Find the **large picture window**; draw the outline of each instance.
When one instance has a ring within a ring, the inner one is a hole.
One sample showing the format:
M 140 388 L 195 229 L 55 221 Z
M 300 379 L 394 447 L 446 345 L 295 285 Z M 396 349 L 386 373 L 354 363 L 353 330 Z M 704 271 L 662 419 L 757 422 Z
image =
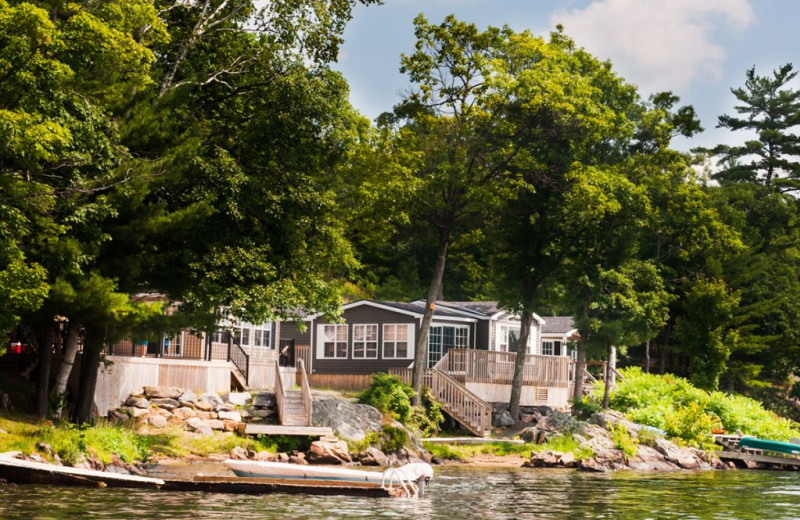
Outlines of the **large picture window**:
M 469 329 L 468 326 L 454 325 L 455 326 L 443 325 L 434 325 L 430 327 L 428 346 L 428 368 L 433 367 L 445 354 L 450 348 L 468 348 Z
M 323 338 L 322 336 L 323 346 L 322 357 L 327 358 L 347 358 L 348 325 L 344 324 L 335 324 L 331 325 L 323 325 Z
M 183 331 L 173 336 L 165 336 L 163 340 L 163 355 L 166 357 L 179 357 L 182 355 L 183 335 Z
M 411 326 L 407 324 L 383 324 L 383 359 L 407 359 L 414 356 L 410 355 L 411 351 L 409 330 Z
M 377 358 L 378 344 L 378 324 L 353 324 L 353 358 L 368 359 L 373 359 Z
M 507 325 L 501 325 L 499 328 L 499 332 L 497 340 L 497 350 L 503 352 L 516 352 L 518 342 L 520 335 L 520 327 L 516 327 Z

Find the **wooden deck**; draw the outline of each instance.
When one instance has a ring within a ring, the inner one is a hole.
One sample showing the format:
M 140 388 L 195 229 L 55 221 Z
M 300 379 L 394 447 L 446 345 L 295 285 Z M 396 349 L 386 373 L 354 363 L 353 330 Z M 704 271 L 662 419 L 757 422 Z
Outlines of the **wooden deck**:
M 769 455 L 746 452 L 720 451 L 715 454 L 722 460 L 747 461 L 770 465 L 787 466 L 791 466 L 796 468 L 800 468 L 800 459 L 796 458 Z
M 263 425 L 248 423 L 240 423 L 238 432 L 243 435 L 277 435 L 300 436 L 307 436 L 312 437 L 333 435 L 333 430 L 329 427 L 299 426 L 269 425 Z

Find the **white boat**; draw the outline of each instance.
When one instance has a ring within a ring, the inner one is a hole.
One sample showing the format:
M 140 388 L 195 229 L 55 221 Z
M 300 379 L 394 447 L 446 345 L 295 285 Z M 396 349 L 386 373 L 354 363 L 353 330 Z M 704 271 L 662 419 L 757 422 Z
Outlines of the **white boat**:
M 238 460 L 228 459 L 223 463 L 239 477 L 275 479 L 293 479 L 323 481 L 354 482 L 366 482 L 378 484 L 385 487 L 397 486 L 419 488 L 419 493 L 412 489 L 410 495 L 421 495 L 424 491 L 425 484 L 433 478 L 433 468 L 428 463 L 414 463 L 399 467 L 391 467 L 382 472 L 358 470 L 345 468 L 294 464 L 286 463 Z

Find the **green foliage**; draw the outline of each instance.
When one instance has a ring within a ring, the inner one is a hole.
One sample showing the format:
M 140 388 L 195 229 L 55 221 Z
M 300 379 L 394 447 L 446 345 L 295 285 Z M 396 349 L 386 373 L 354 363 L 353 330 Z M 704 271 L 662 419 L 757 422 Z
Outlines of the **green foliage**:
M 548 438 L 546 442 L 541 444 L 535 444 L 531 446 L 532 451 L 539 452 L 548 450 L 559 451 L 564 453 L 568 452 L 572 452 L 576 459 L 579 460 L 592 457 L 594 455 L 591 449 L 586 447 L 581 447 L 581 443 L 572 435 L 556 435 Z
M 650 447 L 655 447 L 657 444 L 656 440 L 660 437 L 654 430 L 647 428 L 641 428 L 637 436 L 638 443 Z
M 373 374 L 373 380 L 370 386 L 358 396 L 358 403 L 371 405 L 384 413 L 388 413 L 403 424 L 408 424 L 412 414 L 412 403 L 415 393 L 411 387 L 402 383 L 398 377 L 387 374 Z
M 571 406 L 572 414 L 584 420 L 590 417 L 591 415 L 602 411 L 602 407 L 600 403 L 590 396 L 585 396 L 580 399 L 572 401 Z
M 622 369 L 625 379 L 618 382 L 611 396 L 611 407 L 622 411 L 634 422 L 651 426 L 664 430 L 669 438 L 691 446 L 713 450 L 712 429 L 719 428 L 735 432 L 738 428 L 745 434 L 775 440 L 787 441 L 790 437 L 800 435 L 800 426 L 786 419 L 781 418 L 763 408 L 761 404 L 750 398 L 717 392 L 709 393 L 690 384 L 686 379 L 669 375 L 646 374 L 636 367 Z
M 380 434 L 380 446 L 383 451 L 389 453 L 398 451 L 406 446 L 410 440 L 408 434 L 405 429 L 391 426 L 384 426 Z
M 73 464 L 86 455 L 91 453 L 105 463 L 109 463 L 115 453 L 122 460 L 126 462 L 143 462 L 150 456 L 151 452 L 148 439 L 128 428 L 101 422 L 93 426 L 87 427 L 79 427 L 69 424 L 61 426 L 43 426 L 36 435 L 39 440 L 52 446 L 54 452 L 67 464 Z
M 613 424 L 609 427 L 612 442 L 614 443 L 614 447 L 622 451 L 626 457 L 635 457 L 638 449 L 638 439 L 634 438 L 628 429 L 624 424 L 618 422 Z
M 289 453 L 296 451 L 306 452 L 310 447 L 313 439 L 309 437 L 284 435 L 258 435 L 256 439 L 256 447 L 263 451 L 268 451 L 274 453 L 282 452 Z
M 432 456 L 442 460 L 463 461 L 466 457 L 459 449 L 448 444 L 432 443 L 427 443 L 427 442 L 422 445 Z
M 428 387 L 423 386 L 422 391 L 421 406 L 413 406 L 411 412 L 407 426 L 424 437 L 429 437 L 437 435 L 440 430 L 440 426 L 444 421 L 444 416 L 442 412 L 442 406 L 435 398 Z

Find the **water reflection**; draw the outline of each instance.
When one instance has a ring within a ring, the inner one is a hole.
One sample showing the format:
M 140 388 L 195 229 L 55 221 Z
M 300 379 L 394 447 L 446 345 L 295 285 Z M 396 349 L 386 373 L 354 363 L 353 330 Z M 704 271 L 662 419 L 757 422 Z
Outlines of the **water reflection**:
M 420 500 L 272 495 L 247 496 L 195 493 L 161 493 L 133 490 L 55 488 L 40 486 L 0 486 L 0 518 L 39 519 L 93 518 L 212 519 L 240 520 L 259 519 L 356 519 L 360 518 L 415 519 L 587 519 L 759 519 L 784 520 L 800 518 L 800 474 L 784 472 L 706 472 L 669 474 L 625 472 L 601 475 L 555 470 L 440 468 L 428 495 Z M 183 471 L 195 473 L 198 467 L 187 467 Z

